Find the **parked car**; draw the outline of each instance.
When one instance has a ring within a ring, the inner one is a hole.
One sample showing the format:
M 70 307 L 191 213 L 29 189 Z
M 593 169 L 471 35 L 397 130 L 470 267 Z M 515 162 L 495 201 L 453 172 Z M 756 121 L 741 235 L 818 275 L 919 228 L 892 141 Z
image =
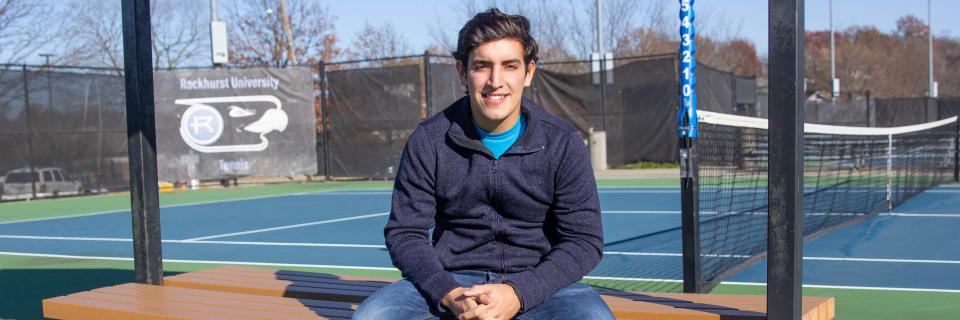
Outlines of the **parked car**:
M 33 173 L 29 168 L 22 168 L 9 171 L 5 176 L 2 186 L 2 195 L 4 199 L 19 199 L 28 198 L 32 195 L 31 182 L 35 182 L 36 186 L 36 192 L 38 197 L 78 194 L 82 193 L 84 189 L 82 183 L 78 180 L 70 177 L 63 169 L 56 167 L 44 167 L 40 168 L 35 168 Z

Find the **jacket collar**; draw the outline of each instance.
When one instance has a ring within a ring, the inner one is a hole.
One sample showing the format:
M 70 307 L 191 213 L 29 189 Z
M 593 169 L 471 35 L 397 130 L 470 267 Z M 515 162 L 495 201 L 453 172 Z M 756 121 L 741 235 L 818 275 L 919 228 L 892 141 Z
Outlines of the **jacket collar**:
M 463 97 L 450 106 L 447 116 L 451 123 L 447 133 L 448 140 L 461 147 L 486 154 L 492 156 L 487 148 L 482 144 L 481 139 L 474 126 L 470 109 L 470 101 L 468 97 Z M 546 112 L 532 101 L 526 98 L 521 99 L 521 114 L 527 117 L 527 125 L 517 142 L 506 151 L 503 155 L 535 153 L 545 148 L 546 140 L 542 122 Z

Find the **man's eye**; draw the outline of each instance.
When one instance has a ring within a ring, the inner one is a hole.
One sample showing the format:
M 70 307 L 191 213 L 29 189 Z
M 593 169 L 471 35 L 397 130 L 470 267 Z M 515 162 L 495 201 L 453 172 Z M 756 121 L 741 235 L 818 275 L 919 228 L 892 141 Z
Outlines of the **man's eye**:
M 477 71 L 479 71 L 487 68 L 487 65 L 474 65 L 472 69 L 472 70 Z
M 504 68 L 507 70 L 517 70 L 518 68 L 518 66 L 514 65 L 508 65 Z

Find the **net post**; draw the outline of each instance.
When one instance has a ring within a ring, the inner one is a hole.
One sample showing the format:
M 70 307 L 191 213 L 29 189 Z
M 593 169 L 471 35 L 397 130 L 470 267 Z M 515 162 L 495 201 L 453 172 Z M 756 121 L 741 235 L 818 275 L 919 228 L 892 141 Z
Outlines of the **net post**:
M 769 105 L 778 107 L 769 109 L 769 145 L 767 259 L 767 319 L 802 320 L 802 249 L 803 227 L 803 180 L 804 64 L 804 0 L 768 0 L 769 54 Z
M 696 153 L 696 140 L 686 137 L 680 137 L 679 142 L 681 181 L 681 220 L 683 256 L 682 260 L 683 268 L 683 292 L 688 293 L 704 293 L 702 274 L 702 265 L 700 239 L 699 218 L 699 171 Z
M 323 140 L 322 145 L 324 157 L 323 156 L 324 178 L 325 182 L 331 181 L 330 166 L 329 141 L 329 135 L 328 110 L 329 112 L 327 97 L 328 85 L 326 77 L 325 62 L 321 59 L 319 63 L 318 69 L 320 81 L 321 97 L 322 137 Z
M 700 235 L 699 196 L 699 171 L 696 153 L 696 139 L 698 135 L 697 105 L 695 88 L 696 78 L 694 8 L 694 0 L 679 0 L 680 6 L 680 42 L 678 66 L 679 70 L 679 91 L 680 105 L 678 115 L 678 139 L 681 182 L 681 217 L 683 280 L 683 291 L 687 293 L 702 293 L 704 289 Z
M 894 200 L 893 197 L 893 166 L 892 162 L 893 152 L 893 135 L 889 133 L 888 138 L 887 155 L 886 162 L 887 166 L 886 170 L 887 182 L 887 206 L 888 210 L 892 210 Z
M 953 182 L 960 182 L 960 119 L 955 121 L 955 127 L 953 131 L 954 140 L 953 169 Z
M 135 282 L 157 285 L 162 285 L 163 275 L 160 228 L 159 199 L 156 150 L 156 132 L 152 61 L 151 54 L 152 47 L 149 0 L 123 0 L 121 5 L 122 13 L 124 65 L 130 186 L 135 276 Z

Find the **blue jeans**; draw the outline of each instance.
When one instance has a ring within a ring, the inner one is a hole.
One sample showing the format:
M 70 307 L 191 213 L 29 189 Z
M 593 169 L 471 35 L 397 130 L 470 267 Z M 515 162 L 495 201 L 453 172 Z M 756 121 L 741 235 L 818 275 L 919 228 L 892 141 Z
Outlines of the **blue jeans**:
M 409 320 L 447 319 L 457 319 L 454 315 L 448 312 L 441 312 L 431 305 L 412 283 L 404 279 L 382 288 L 365 300 L 358 308 L 352 318 L 356 320 L 375 320 L 386 319 Z M 555 319 L 614 319 L 609 308 L 594 289 L 581 283 L 575 283 L 558 291 L 545 302 L 518 315 L 514 319 L 526 320 Z M 468 287 L 478 284 L 500 283 L 502 275 L 497 273 L 481 271 L 458 271 L 453 273 L 454 279 L 464 287 Z

